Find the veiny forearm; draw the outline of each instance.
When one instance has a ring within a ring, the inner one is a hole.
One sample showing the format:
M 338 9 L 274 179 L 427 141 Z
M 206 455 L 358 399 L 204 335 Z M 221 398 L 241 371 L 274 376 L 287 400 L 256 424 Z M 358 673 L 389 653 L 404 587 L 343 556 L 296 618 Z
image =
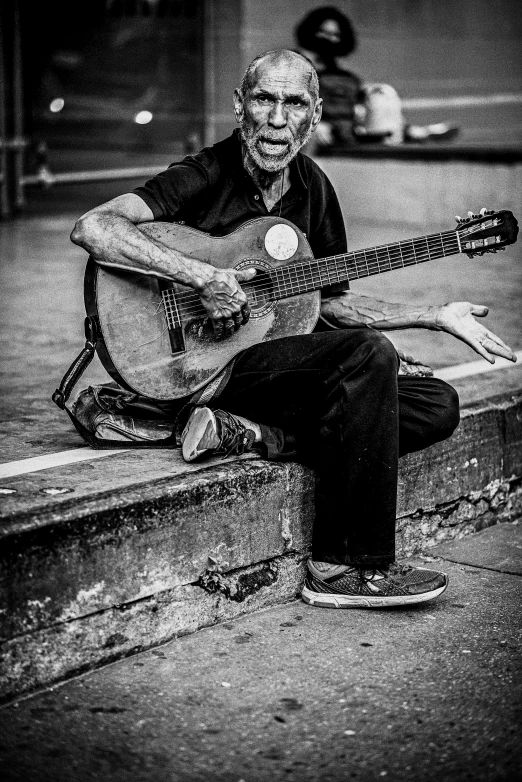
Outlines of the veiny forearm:
M 380 330 L 386 330 L 410 328 L 421 328 L 438 329 L 437 316 L 440 310 L 440 306 L 426 305 L 411 305 L 400 303 L 386 302 L 348 292 L 341 295 L 323 300 L 321 308 L 321 315 L 333 325 L 341 328 L 364 324 L 369 325 Z
M 71 235 L 71 240 L 89 252 L 98 263 L 154 276 L 168 278 L 197 289 L 202 287 L 211 270 L 208 265 L 187 257 L 163 245 L 140 231 L 128 217 L 112 212 L 95 210 L 78 221 Z

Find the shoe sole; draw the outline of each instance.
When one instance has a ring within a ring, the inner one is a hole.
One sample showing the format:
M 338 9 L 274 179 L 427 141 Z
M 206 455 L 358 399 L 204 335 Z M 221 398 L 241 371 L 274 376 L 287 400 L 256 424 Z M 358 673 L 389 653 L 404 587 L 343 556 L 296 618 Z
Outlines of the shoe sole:
M 219 445 L 217 438 L 215 416 L 209 408 L 201 407 L 194 410 L 190 416 L 182 436 L 182 454 L 184 461 L 191 463 Z
M 437 597 L 446 590 L 448 583 L 445 585 L 429 592 L 412 595 L 386 596 L 379 597 L 363 596 L 335 595 L 331 593 L 319 593 L 304 587 L 301 594 L 303 600 L 307 603 L 315 607 L 345 609 L 352 608 L 385 608 L 416 604 L 426 602 Z

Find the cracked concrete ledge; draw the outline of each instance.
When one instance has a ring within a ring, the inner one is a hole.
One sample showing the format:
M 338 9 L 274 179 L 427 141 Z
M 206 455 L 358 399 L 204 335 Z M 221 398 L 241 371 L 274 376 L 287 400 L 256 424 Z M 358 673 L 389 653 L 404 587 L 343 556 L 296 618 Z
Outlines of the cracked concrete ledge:
M 214 623 L 293 598 L 301 586 L 313 519 L 313 472 L 295 464 L 275 464 L 256 459 L 238 459 L 186 475 L 179 475 L 61 505 L 59 511 L 45 505 L 41 513 L 12 515 L 3 526 L 0 585 L 0 697 L 8 699 Z M 397 536 L 398 556 L 407 556 L 522 514 L 522 395 L 501 397 L 465 411 L 460 429 L 451 440 L 401 460 Z
M 305 558 L 295 554 L 288 554 L 224 575 L 215 589 L 204 588 L 198 583 L 178 586 L 143 599 L 96 612 L 76 620 L 54 625 L 7 641 L 2 648 L 2 702 L 12 697 L 73 676 L 195 631 L 203 627 L 232 619 L 244 614 L 294 599 L 298 588 L 304 577 Z M 242 599 L 230 597 L 240 594 Z

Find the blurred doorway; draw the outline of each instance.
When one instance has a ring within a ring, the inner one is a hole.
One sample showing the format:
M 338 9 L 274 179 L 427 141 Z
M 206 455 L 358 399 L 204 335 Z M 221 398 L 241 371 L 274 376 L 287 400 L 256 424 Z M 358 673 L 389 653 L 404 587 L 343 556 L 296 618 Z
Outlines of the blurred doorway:
M 154 163 L 158 157 L 165 160 L 198 148 L 203 138 L 204 108 L 203 0 L 55 0 L 51 3 L 30 3 L 30 13 L 22 13 L 23 72 L 26 100 L 25 110 L 26 132 L 32 142 L 32 153 L 26 162 L 34 169 L 46 156 L 53 172 L 115 167 L 139 161 Z

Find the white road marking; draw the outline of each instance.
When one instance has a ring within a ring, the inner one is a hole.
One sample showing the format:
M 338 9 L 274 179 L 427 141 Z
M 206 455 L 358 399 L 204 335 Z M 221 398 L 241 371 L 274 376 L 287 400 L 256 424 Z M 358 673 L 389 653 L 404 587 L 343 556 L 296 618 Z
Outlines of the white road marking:
M 86 446 L 84 447 L 0 464 L 0 480 L 38 471 L 106 457 L 127 452 L 132 449 L 127 448 L 97 451 Z M 515 366 L 513 362 L 497 357 L 494 365 L 490 364 L 483 359 L 467 363 L 434 370 L 434 376 L 445 381 L 451 381 L 466 377 L 490 372 Z M 519 362 L 522 362 L 522 350 L 515 353 Z
M 418 98 L 404 99 L 402 102 L 403 107 L 407 109 L 420 109 L 443 108 L 461 108 L 477 106 L 494 106 L 512 104 L 522 104 L 522 94 L 512 93 L 503 94 L 455 96 L 451 96 L 439 98 Z
M 0 464 L 0 479 L 9 478 L 24 474 L 66 465 L 74 464 L 79 462 L 101 458 L 125 452 L 129 450 L 129 448 L 97 451 L 87 446 L 81 448 L 64 451 Z
M 490 372 L 515 366 L 517 365 L 506 359 L 497 357 L 494 364 L 490 364 L 484 359 L 467 363 L 434 370 L 434 376 L 445 381 L 449 381 Z M 522 362 L 522 350 L 515 352 L 518 362 Z

